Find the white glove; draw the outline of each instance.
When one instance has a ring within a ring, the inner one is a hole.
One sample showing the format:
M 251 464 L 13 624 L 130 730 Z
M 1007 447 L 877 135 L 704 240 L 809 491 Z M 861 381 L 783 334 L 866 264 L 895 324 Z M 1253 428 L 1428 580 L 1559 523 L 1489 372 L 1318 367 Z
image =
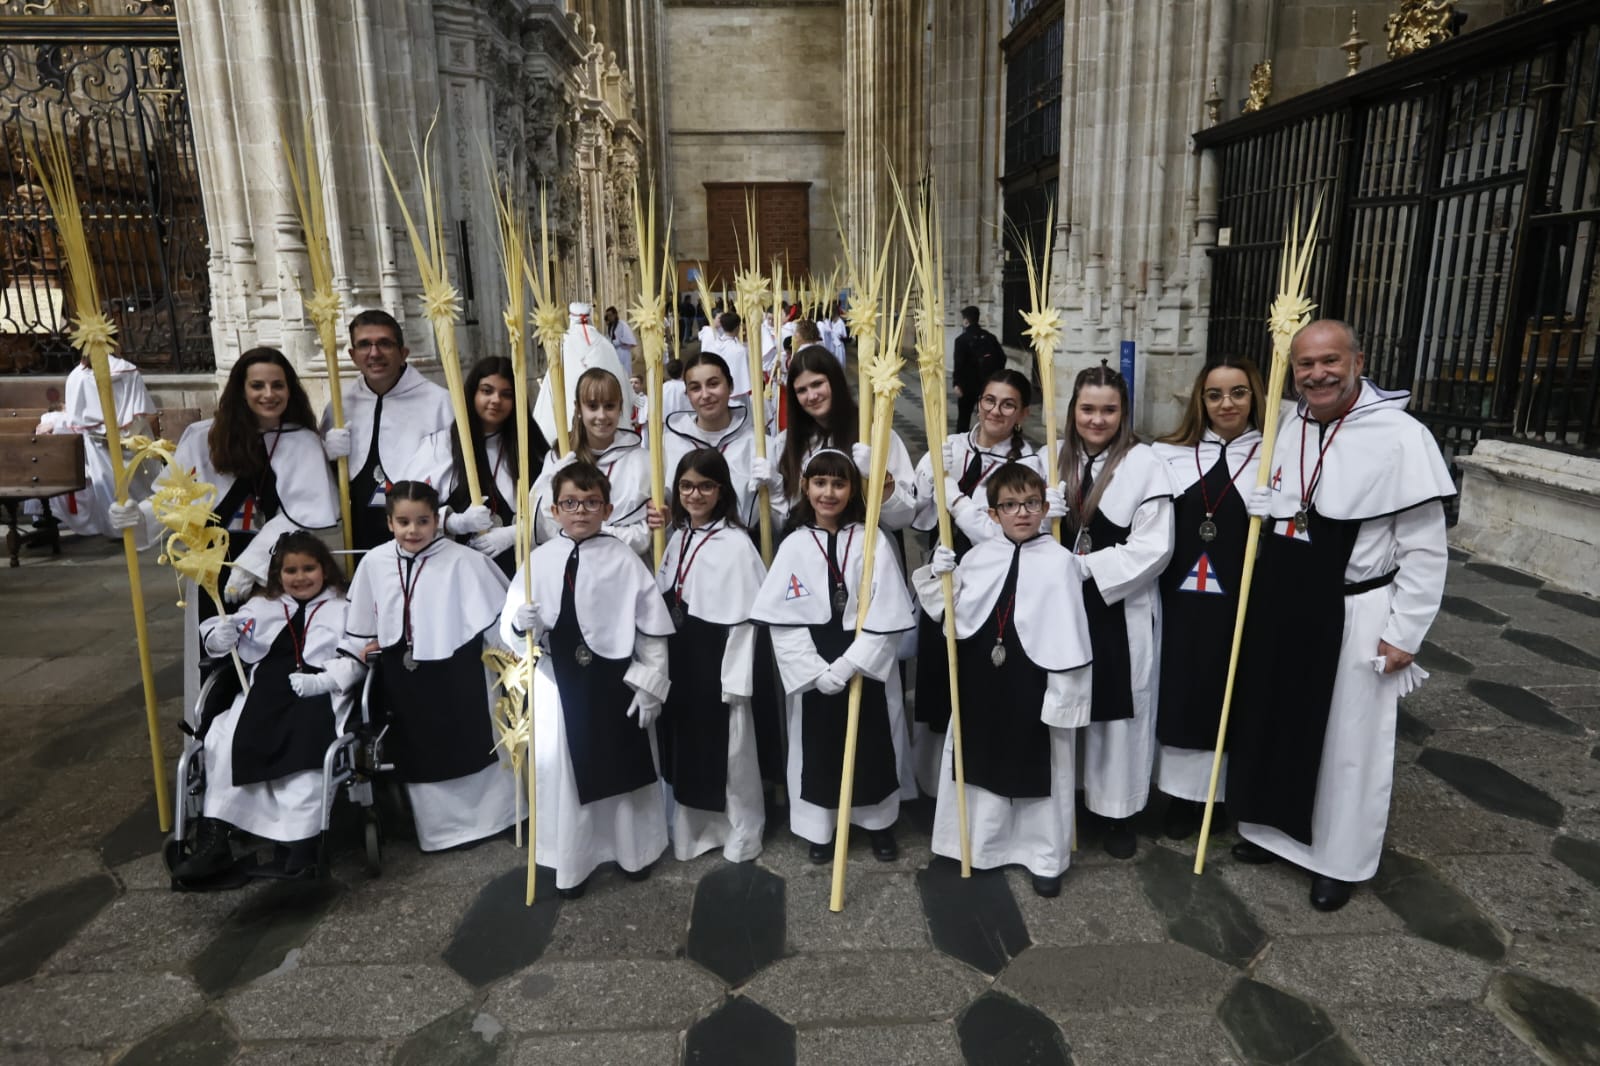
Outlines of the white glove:
M 459 513 L 452 512 L 445 518 L 445 529 L 448 534 L 458 536 L 482 533 L 491 529 L 491 515 L 486 505 L 476 504 Z
M 330 461 L 349 457 L 351 450 L 351 434 L 348 428 L 335 428 L 327 429 L 323 436 L 322 444 L 325 455 Z
M 953 510 L 958 502 L 964 498 L 957 480 L 947 472 L 944 482 L 945 498 L 947 506 Z
M 234 615 L 225 615 L 218 618 L 205 637 L 203 642 L 206 653 L 211 656 L 219 658 L 230 654 L 237 647 L 240 637 L 239 625 Z
M 543 634 L 544 627 L 539 615 L 539 608 L 536 603 L 526 602 L 517 607 L 514 615 L 512 624 L 515 631 L 524 635 L 532 642 L 537 642 Z
M 1270 513 L 1272 498 L 1272 490 L 1268 487 L 1260 487 L 1251 491 L 1244 499 L 1247 512 L 1253 517 L 1270 518 Z
M 760 488 L 771 483 L 773 471 L 773 464 L 769 458 L 757 456 L 751 459 L 749 475 L 747 483 L 747 491 L 753 494 L 759 492 Z
M 628 716 L 636 718 L 640 729 L 648 729 L 658 718 L 663 704 L 655 697 L 647 692 L 637 691 L 627 711 Z
M 471 548 L 491 558 L 495 557 L 515 544 L 516 536 L 516 526 L 510 525 L 490 529 L 472 537 L 468 543 Z
M 863 477 L 867 476 L 871 469 L 871 447 L 863 442 L 856 442 L 851 449 L 851 454 L 855 464 Z
M 328 673 L 311 674 L 298 672 L 290 674 L 289 683 L 296 696 L 306 698 L 333 694 L 339 688 L 336 679 Z
M 558 459 L 553 466 L 551 472 L 552 474 L 576 462 L 577 458 L 575 451 L 570 451 Z
M 951 549 L 938 544 L 933 550 L 929 561 L 931 572 L 936 576 L 954 572 L 957 565 L 956 553 Z
M 816 680 L 816 689 L 825 695 L 835 695 L 841 693 L 848 687 L 855 672 L 854 668 L 845 658 L 841 657 L 831 664 Z
M 229 603 L 240 603 L 248 597 L 256 585 L 258 580 L 255 576 L 233 564 L 230 569 L 230 575 L 223 590 L 224 600 Z
M 943 467 L 946 472 L 952 471 L 958 462 L 957 451 L 957 438 L 948 436 L 942 441 L 941 451 Z
M 1063 481 L 1057 486 L 1046 488 L 1046 519 L 1059 519 L 1067 516 L 1068 510 L 1065 495 L 1065 482 Z
M 144 523 L 141 505 L 133 500 L 126 503 L 112 503 L 108 510 L 109 525 L 115 531 L 119 533 L 128 529 L 139 529 Z

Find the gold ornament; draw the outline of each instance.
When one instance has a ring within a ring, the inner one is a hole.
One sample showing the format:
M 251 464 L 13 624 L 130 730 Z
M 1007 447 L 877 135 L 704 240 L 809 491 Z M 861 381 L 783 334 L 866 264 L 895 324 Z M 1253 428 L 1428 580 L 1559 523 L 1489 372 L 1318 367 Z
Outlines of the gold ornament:
M 1241 111 L 1246 114 L 1260 111 L 1266 104 L 1273 88 L 1272 65 L 1271 60 L 1264 60 L 1254 65 L 1251 72 L 1248 98 Z
M 1370 43 L 1359 34 L 1359 12 L 1353 9 L 1351 15 L 1350 35 L 1340 47 L 1346 54 L 1347 70 L 1347 76 L 1352 76 L 1359 72 L 1361 60 L 1360 54 Z
M 1221 117 L 1221 107 L 1224 102 L 1219 90 L 1216 77 L 1210 80 L 1210 89 L 1209 94 L 1204 103 L 1207 110 L 1208 122 L 1212 127 L 1220 123 Z
M 1387 53 L 1390 58 L 1401 58 L 1454 37 L 1455 3 L 1451 0 L 1401 0 L 1399 9 L 1386 19 Z

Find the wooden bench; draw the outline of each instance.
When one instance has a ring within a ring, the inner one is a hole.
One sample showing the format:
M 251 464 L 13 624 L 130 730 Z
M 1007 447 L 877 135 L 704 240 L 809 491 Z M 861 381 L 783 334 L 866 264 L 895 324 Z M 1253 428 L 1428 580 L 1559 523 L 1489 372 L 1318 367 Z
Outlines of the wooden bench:
M 185 430 L 191 425 L 201 420 L 204 416 L 200 408 L 187 407 L 183 408 L 164 408 L 157 412 L 154 421 L 154 434 L 176 445 Z
M 18 410 L 0 412 L 0 436 L 33 435 L 44 412 L 43 410 Z
M 45 524 L 37 529 L 25 532 L 20 529 L 21 505 L 30 498 L 45 501 L 55 496 L 78 491 L 87 486 L 83 437 L 76 434 L 12 436 L 0 438 L 0 509 L 5 512 L 7 528 L 6 543 L 11 567 L 18 567 L 21 548 L 47 542 L 55 555 L 60 555 L 59 528 L 46 510 Z
M 31 410 L 44 410 L 64 401 L 64 379 L 51 377 L 8 377 L 0 374 L 0 414 L 11 414 Z

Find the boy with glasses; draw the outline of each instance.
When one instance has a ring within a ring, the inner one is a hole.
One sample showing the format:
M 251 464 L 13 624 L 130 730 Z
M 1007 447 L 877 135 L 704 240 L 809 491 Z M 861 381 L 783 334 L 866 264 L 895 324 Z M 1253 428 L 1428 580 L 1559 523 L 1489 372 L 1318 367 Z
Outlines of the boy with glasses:
M 581 896 L 595 867 L 614 860 L 630 880 L 643 880 L 667 846 L 667 824 L 649 732 L 669 691 L 667 640 L 675 630 L 652 573 L 629 546 L 602 529 L 611 513 L 609 480 L 596 466 L 579 461 L 556 470 L 551 483 L 552 512 L 562 534 L 538 547 L 528 559 L 533 597 L 524 599 L 524 576 L 519 572 L 509 589 L 501 619 L 501 634 L 514 650 L 536 642 L 543 649 L 534 680 L 537 793 L 536 861 L 555 869 L 558 893 L 569 900 Z
M 1089 634 L 1082 598 L 1080 560 L 1041 529 L 1047 513 L 1044 479 L 1030 467 L 1014 462 L 1003 465 L 988 479 L 989 513 L 1004 535 L 980 541 L 956 564 L 955 553 L 941 546 L 912 578 L 924 609 L 937 620 L 945 613 L 940 575 L 953 574 L 961 724 L 972 866 L 983 870 L 1019 863 L 1029 869 L 1036 894 L 1054 898 L 1071 858 L 1075 796 L 1074 730 L 1088 723 L 1091 699 Z M 934 853 L 959 859 L 961 853 L 953 761 L 953 729 L 948 731 L 940 774 L 932 846 Z

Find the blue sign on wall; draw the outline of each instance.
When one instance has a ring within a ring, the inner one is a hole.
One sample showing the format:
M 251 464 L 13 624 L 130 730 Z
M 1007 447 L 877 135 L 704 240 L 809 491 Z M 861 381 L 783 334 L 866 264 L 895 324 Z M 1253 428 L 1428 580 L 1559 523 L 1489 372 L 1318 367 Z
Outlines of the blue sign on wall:
M 1129 415 L 1135 409 L 1135 395 L 1136 346 L 1134 341 L 1122 341 L 1120 349 L 1120 371 L 1126 382 L 1129 395 Z

